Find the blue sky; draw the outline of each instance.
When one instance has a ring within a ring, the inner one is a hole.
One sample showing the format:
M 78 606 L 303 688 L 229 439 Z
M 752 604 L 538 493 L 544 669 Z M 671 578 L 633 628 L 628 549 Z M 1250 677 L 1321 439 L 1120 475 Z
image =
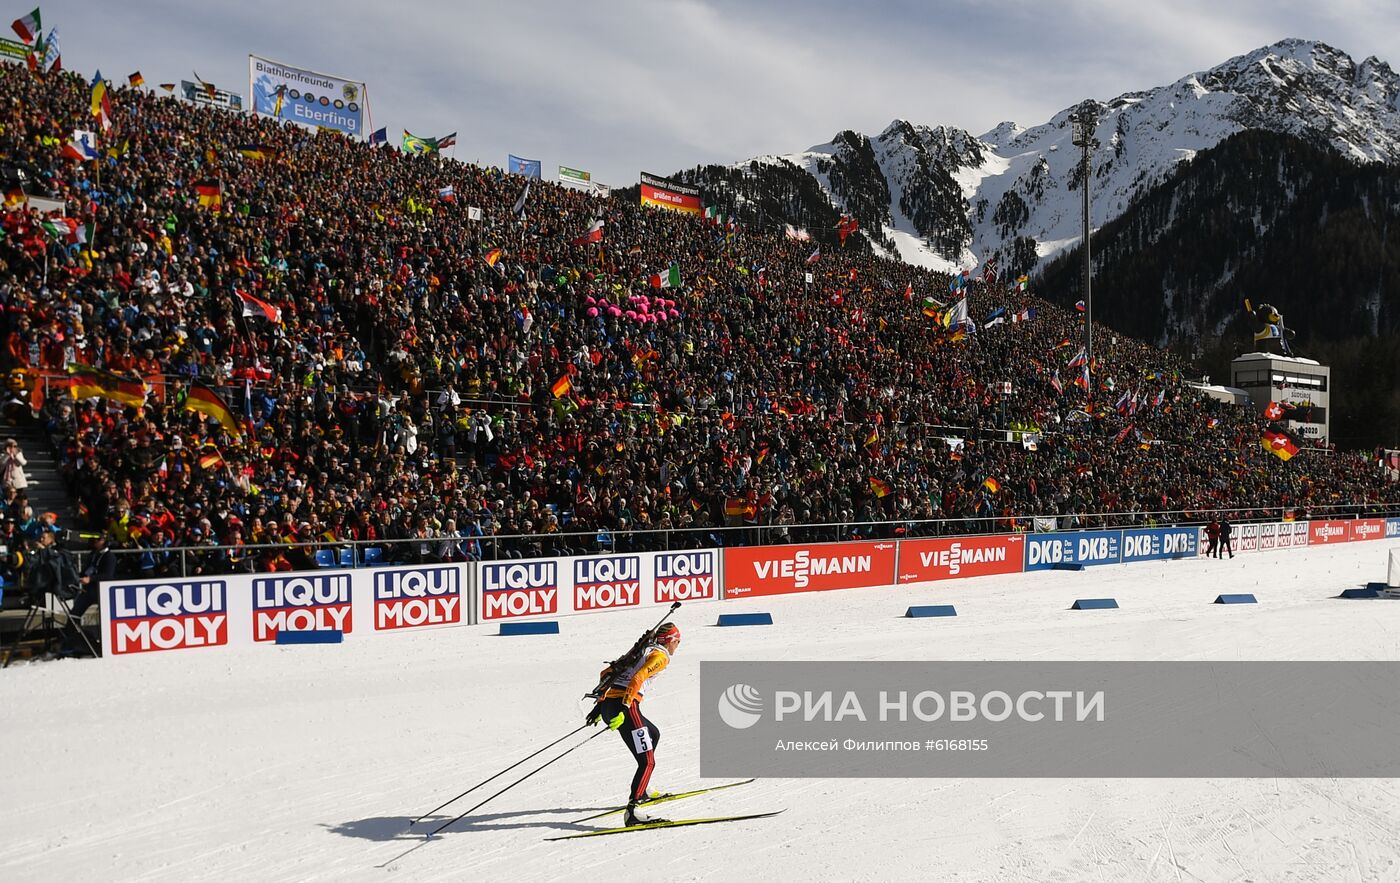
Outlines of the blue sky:
M 42 0 L 44 24 L 59 27 L 65 67 L 90 75 L 95 68 L 117 81 L 139 68 L 148 84 L 192 78 L 190 72 L 247 97 L 247 53 L 367 82 L 374 126 L 432 136 L 458 131 L 456 158 L 503 165 L 508 152 L 542 160 L 547 179 L 560 164 L 593 171 L 594 179 L 619 186 L 635 183 L 638 170 L 665 173 L 697 164 L 802 150 L 848 127 L 875 134 L 896 117 L 984 132 L 1003 119 L 1034 126 L 1077 101 L 1161 85 L 1287 36 L 1323 40 L 1360 59 L 1372 55 L 1399 65 L 1400 5 L 1346 0 L 1328 3 L 1186 0 L 1173 2 L 965 0 L 939 3 L 704 0 L 637 2 L 363 2 L 125 0 L 115 3 Z M 29 11 L 33 0 L 13 0 L 8 20 Z

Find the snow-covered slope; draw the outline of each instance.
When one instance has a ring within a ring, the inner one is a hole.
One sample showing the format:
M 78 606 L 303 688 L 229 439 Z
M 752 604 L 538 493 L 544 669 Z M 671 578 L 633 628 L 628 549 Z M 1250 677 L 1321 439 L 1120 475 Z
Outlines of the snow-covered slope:
M 828 143 L 794 154 L 756 159 L 763 164 L 789 163 L 813 176 L 836 209 L 858 216 L 879 249 L 930 267 L 971 266 L 997 252 L 1009 259 L 1019 237 L 1021 258 L 1043 259 L 1077 243 L 1082 229 L 1077 147 L 1073 147 L 1069 107 L 1042 124 L 1026 129 L 1008 121 L 977 138 L 960 129 L 923 126 L 897 119 L 875 138 L 845 130 Z M 1140 194 L 1169 178 L 1177 164 L 1245 129 L 1260 129 L 1297 136 L 1359 162 L 1400 162 L 1400 79 L 1388 64 L 1373 57 L 1357 63 L 1345 53 L 1318 41 L 1288 39 L 1189 75 L 1172 84 L 1098 103 L 1097 146 L 1093 156 L 1092 204 L 1094 228 L 1120 215 Z M 751 167 L 748 160 L 731 168 Z
M 787 809 L 782 816 L 745 823 L 552 843 L 543 838 L 587 829 L 573 822 L 621 799 L 634 767 L 614 733 L 605 735 L 488 804 L 431 843 L 405 834 L 409 821 L 575 727 L 599 662 L 655 620 L 641 611 L 565 617 L 560 636 L 500 639 L 487 626 L 440 629 L 343 645 L 244 649 L 204 655 L 21 665 L 0 672 L 6 763 L 0 794 L 0 880 L 272 881 L 817 880 L 1104 881 L 1389 880 L 1400 866 L 1400 783 L 1389 779 L 988 779 L 773 780 L 674 804 L 674 818 Z M 647 713 L 663 729 L 654 784 L 665 791 L 697 785 L 700 660 L 1141 660 L 1394 659 L 1400 643 L 1400 601 L 1339 601 L 1339 590 L 1384 577 L 1389 541 L 1176 561 L 688 605 L 677 616 L 686 640 L 671 667 L 647 692 Z M 710 628 L 720 611 L 771 610 L 776 624 L 767 628 Z M 444 821 L 534 768 L 533 761 L 432 816 Z M 903 619 L 908 604 L 954 603 L 955 620 Z M 1067 610 L 1080 597 L 1116 597 L 1122 610 L 1089 612 Z M 1220 592 L 1257 592 L 1259 604 L 1228 608 L 1209 603 Z

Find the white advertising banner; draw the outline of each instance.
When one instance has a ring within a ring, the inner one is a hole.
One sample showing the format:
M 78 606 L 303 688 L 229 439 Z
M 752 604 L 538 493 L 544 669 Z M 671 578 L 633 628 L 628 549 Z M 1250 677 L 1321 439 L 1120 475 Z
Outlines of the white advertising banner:
M 204 650 L 239 646 L 274 645 L 279 631 L 339 631 L 354 640 L 400 630 L 473 624 L 476 610 L 469 589 L 471 567 L 465 563 L 279 573 L 119 581 L 102 584 L 100 593 L 103 649 L 106 658 L 175 650 Z
M 626 608 L 634 608 L 719 599 L 719 556 L 716 549 L 686 551 L 629 553 L 562 558 L 492 561 L 476 564 L 480 623 Z

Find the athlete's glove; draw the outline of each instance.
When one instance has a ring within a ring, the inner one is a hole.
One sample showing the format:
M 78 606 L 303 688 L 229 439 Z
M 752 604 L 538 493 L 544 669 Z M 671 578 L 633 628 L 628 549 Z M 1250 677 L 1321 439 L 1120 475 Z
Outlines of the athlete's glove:
M 618 712 L 616 716 L 615 716 L 607 722 L 609 730 L 616 730 L 620 728 L 624 721 L 624 712 Z
M 597 703 L 591 710 L 586 717 L 585 722 L 585 726 L 591 726 L 597 723 L 601 718 L 601 713 L 600 709 L 601 703 Z

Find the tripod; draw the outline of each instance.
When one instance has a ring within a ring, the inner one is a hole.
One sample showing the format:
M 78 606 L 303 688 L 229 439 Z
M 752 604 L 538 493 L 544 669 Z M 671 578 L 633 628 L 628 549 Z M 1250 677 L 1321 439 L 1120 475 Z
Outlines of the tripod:
M 73 614 L 71 606 L 58 593 L 46 592 L 36 604 L 32 602 L 22 628 L 5 652 L 0 668 L 7 668 L 12 659 L 15 649 L 37 628 L 43 630 L 45 637 L 44 652 L 52 652 L 54 640 L 71 632 L 77 636 L 86 648 L 89 657 L 96 658 L 99 654 Z M 46 603 L 50 598 L 58 610 Z

